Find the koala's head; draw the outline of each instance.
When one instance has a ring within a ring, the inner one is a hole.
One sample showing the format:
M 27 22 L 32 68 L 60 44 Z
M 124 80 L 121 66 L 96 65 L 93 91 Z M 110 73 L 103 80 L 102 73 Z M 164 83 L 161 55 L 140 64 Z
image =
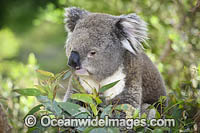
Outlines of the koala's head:
M 66 44 L 66 54 L 69 60 L 68 65 L 75 69 L 77 74 L 82 75 L 88 75 L 92 76 L 95 80 L 100 81 L 114 73 L 123 62 L 123 56 L 125 51 L 127 50 L 134 54 L 138 54 L 143 48 L 141 44 L 143 42 L 147 39 L 147 32 L 146 23 L 142 20 L 135 14 L 124 15 L 118 16 L 114 16 L 106 14 L 88 12 L 88 11 L 73 7 L 65 9 L 65 21 L 66 25 L 65 26 L 68 32 L 68 38 Z

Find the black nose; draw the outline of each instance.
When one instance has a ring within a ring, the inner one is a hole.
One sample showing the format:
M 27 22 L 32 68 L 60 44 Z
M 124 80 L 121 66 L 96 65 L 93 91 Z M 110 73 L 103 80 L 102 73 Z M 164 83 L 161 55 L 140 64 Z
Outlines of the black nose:
M 80 69 L 80 56 L 78 52 L 76 51 L 72 51 L 68 61 L 68 65 L 76 69 Z

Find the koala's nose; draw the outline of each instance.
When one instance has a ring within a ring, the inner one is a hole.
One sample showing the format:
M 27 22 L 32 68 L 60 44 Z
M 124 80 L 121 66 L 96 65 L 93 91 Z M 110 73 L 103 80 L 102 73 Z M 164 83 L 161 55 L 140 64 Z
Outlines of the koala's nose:
M 68 65 L 78 70 L 79 68 L 80 70 L 80 64 L 81 66 L 80 61 L 80 56 L 78 52 L 76 51 L 72 51 L 68 61 Z

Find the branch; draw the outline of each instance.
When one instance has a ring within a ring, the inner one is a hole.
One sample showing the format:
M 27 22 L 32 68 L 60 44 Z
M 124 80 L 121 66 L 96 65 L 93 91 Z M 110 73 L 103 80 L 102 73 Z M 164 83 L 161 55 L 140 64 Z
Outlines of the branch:
M 2 105 L 0 103 L 0 133 L 11 133 L 11 127 L 8 123 L 7 117 L 4 110 Z
M 200 0 L 198 0 L 196 6 L 191 9 L 191 12 L 194 14 L 196 14 L 196 12 L 200 11 Z
M 160 57 L 160 61 L 163 62 L 165 59 L 170 53 L 172 49 L 171 47 L 172 41 L 172 39 L 171 41 L 170 38 L 165 46 L 163 51 Z

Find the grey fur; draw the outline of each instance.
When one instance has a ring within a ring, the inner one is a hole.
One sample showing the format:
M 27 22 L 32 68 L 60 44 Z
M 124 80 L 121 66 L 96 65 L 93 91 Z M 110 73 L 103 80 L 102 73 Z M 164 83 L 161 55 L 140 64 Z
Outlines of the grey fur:
M 124 67 L 123 71 L 126 76 L 124 89 L 122 93 L 118 95 L 113 99 L 111 100 L 114 104 L 116 100 L 120 99 L 120 103 L 127 103 L 132 105 L 136 108 L 145 110 L 147 108 L 147 104 L 149 105 L 157 101 L 160 96 L 166 96 L 165 87 L 163 80 L 160 74 L 155 66 L 143 51 L 143 47 L 141 43 L 145 42 L 146 39 L 148 39 L 147 34 L 147 30 L 146 23 L 135 14 L 116 16 L 100 13 L 91 13 L 87 11 L 77 8 L 74 7 L 66 9 L 66 27 L 69 34 L 66 45 L 66 54 L 69 58 L 71 51 L 77 51 L 80 55 L 80 61 L 83 68 L 86 68 L 90 75 L 95 81 L 99 82 L 108 77 L 112 75 L 119 67 L 123 65 Z M 96 54 L 93 58 L 89 58 L 88 54 L 91 50 L 95 50 Z
M 73 32 L 74 29 L 76 24 L 78 23 L 78 19 L 79 20 L 83 17 L 88 14 L 88 12 L 84 10 L 79 10 L 81 9 L 73 7 L 71 8 L 65 8 L 65 16 L 66 16 L 64 20 L 65 24 L 66 22 L 66 27 L 65 25 L 66 29 L 70 32 Z

